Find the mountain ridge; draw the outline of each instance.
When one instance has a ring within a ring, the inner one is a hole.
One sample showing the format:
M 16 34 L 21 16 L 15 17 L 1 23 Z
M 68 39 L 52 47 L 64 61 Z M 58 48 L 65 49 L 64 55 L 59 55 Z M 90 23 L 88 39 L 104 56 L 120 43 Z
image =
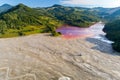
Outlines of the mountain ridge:
M 4 4 L 0 6 L 0 13 L 5 12 L 8 10 L 13 7 L 14 6 L 12 6 L 8 4 Z

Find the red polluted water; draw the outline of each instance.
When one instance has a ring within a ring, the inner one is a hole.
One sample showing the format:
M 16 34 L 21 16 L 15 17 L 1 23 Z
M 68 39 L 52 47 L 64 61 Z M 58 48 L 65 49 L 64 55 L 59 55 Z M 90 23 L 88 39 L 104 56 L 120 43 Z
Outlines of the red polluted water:
M 63 38 L 68 39 L 81 38 L 85 38 L 95 36 L 101 34 L 106 34 L 101 30 L 105 27 L 104 26 L 103 24 L 99 22 L 100 23 L 97 23 L 93 25 L 88 28 L 82 28 L 71 26 L 64 26 L 60 28 L 59 27 L 56 31 L 61 33 Z

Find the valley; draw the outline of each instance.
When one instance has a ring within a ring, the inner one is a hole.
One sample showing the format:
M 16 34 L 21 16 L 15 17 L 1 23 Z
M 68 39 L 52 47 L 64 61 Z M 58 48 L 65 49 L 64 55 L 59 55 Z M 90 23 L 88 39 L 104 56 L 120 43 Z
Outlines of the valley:
M 54 37 L 48 36 L 51 34 L 46 33 L 44 34 L 36 34 L 28 36 L 22 37 L 12 38 L 0 39 L 0 65 L 0 79 L 5 80 L 58 80 L 61 78 L 69 78 L 72 80 L 119 80 L 120 76 L 119 74 L 120 68 L 120 62 L 119 61 L 120 57 L 117 53 L 113 51 L 111 45 L 107 43 L 93 37 L 89 37 L 82 39 L 81 38 L 75 39 L 71 39 L 67 40 L 62 38 L 63 37 Z M 100 25 L 99 23 L 95 25 Z
M 99 7 L 93 8 L 71 7 L 59 5 L 55 5 L 48 7 L 42 7 L 32 8 L 27 6 L 23 4 L 19 4 L 15 6 L 10 5 L 6 4 L 0 7 L 0 80 L 120 80 L 120 53 L 119 53 L 112 49 L 114 44 L 119 44 L 115 42 L 119 42 L 119 36 L 118 34 L 120 30 L 119 23 L 120 11 L 119 7 L 115 8 L 103 8 Z M 119 22 L 114 22 L 117 18 Z M 118 33 L 114 33 L 117 29 Z M 114 35 L 111 38 L 111 34 Z M 116 46 L 119 47 L 119 45 Z M 113 27 L 116 26 L 118 27 Z M 119 52 L 119 48 L 118 49 Z

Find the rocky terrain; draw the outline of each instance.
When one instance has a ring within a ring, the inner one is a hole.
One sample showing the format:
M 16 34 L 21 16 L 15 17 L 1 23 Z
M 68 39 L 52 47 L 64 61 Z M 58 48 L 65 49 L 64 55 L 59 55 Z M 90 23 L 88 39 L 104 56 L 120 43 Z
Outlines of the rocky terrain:
M 48 35 L 50 34 L 37 34 L 28 36 L 23 37 L 11 38 L 0 39 L 0 80 L 119 80 L 120 78 L 120 56 L 115 52 L 111 49 L 111 45 L 94 38 L 78 39 L 71 39 L 67 40 L 60 37 L 52 37 Z

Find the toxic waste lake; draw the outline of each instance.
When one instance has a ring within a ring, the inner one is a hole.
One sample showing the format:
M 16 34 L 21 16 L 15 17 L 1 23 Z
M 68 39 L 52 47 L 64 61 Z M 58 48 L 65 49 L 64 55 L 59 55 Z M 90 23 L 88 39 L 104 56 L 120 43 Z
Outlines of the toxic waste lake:
M 94 38 L 101 40 L 105 42 L 111 43 L 113 43 L 105 38 L 106 33 L 103 32 L 104 24 L 101 22 L 99 22 L 87 28 L 81 28 L 73 26 L 62 26 L 62 27 L 57 29 L 57 32 L 60 32 L 62 34 L 62 38 L 67 39 L 71 39 L 82 38 L 82 39 L 90 37 L 91 39 L 91 37 Z
M 61 26 L 63 27 L 56 29 L 58 30 L 56 31 L 61 33 L 63 38 L 69 39 L 74 38 L 83 38 L 95 36 L 101 35 L 105 35 L 105 33 L 101 30 L 104 28 L 104 24 L 101 22 L 99 22 L 93 25 L 88 28 L 81 28 L 73 26 Z

